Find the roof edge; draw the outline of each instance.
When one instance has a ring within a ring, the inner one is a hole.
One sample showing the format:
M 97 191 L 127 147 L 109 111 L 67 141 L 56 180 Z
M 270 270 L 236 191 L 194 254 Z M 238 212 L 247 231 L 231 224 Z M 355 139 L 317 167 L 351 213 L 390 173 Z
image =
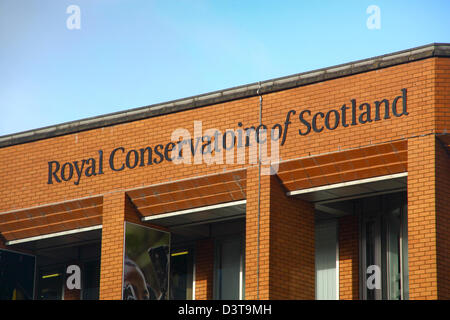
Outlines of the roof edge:
M 450 43 L 432 43 L 426 45 L 392 53 L 347 63 L 282 77 L 249 84 L 189 97 L 156 104 L 78 120 L 7 135 L 0 136 L 0 148 L 26 143 L 49 138 L 105 127 L 187 110 L 254 96 L 258 96 L 258 88 L 260 95 L 293 88 L 342 77 L 375 70 L 433 57 L 450 57 Z

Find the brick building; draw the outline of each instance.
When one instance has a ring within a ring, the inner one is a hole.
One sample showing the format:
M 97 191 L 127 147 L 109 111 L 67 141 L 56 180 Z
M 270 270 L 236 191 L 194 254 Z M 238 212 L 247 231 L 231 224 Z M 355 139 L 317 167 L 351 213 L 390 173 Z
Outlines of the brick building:
M 336 66 L 178 100 L 0 137 L 0 299 L 107 299 L 140 298 L 137 285 L 124 286 L 126 233 L 128 225 L 142 226 L 170 234 L 167 268 L 161 269 L 161 256 L 152 256 L 153 272 L 167 271 L 168 285 L 149 282 L 145 291 L 150 297 L 176 299 L 450 299 L 450 109 L 450 44 L 432 44 L 425 46 Z M 263 144 L 271 156 L 271 163 L 259 160 Z M 71 274 L 80 275 L 81 283 L 73 288 L 68 285 Z M 70 273 L 68 266 L 78 266 L 79 272 Z M 227 151 L 231 158 L 219 160 Z

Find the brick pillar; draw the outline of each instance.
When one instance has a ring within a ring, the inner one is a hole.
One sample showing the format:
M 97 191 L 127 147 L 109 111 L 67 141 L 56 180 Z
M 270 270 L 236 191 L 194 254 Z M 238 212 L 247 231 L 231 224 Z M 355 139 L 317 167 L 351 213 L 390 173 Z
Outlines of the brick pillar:
M 355 215 L 340 217 L 339 222 L 339 300 L 355 300 L 359 299 L 359 234 L 358 217 Z
M 196 244 L 195 259 L 195 300 L 211 300 L 213 297 L 213 280 L 214 276 L 213 272 L 214 258 L 214 245 L 212 239 L 198 240 Z
M 141 221 L 141 216 L 127 195 L 123 192 L 109 194 L 104 196 L 103 201 L 103 219 L 102 238 L 101 261 L 100 290 L 100 299 L 105 300 L 120 300 L 122 296 L 123 257 L 124 245 L 124 228 L 125 222 L 129 222 L 166 231 L 168 229 L 147 223 Z
M 437 232 L 437 251 L 438 299 L 450 299 L 450 223 L 450 155 L 446 151 L 439 141 L 437 141 L 436 152 L 436 200 Z
M 258 167 L 247 168 L 247 184 L 246 191 L 247 195 L 246 204 L 246 220 L 245 251 L 245 299 L 251 300 L 260 299 L 269 299 L 269 258 L 270 239 L 269 224 L 270 202 L 270 176 L 261 176 L 261 188 L 259 200 L 258 199 L 258 186 L 259 182 L 258 175 Z M 259 254 L 258 251 L 258 207 L 260 208 L 259 221 Z
M 409 292 L 410 299 L 438 299 L 437 284 L 437 274 L 436 221 L 436 193 L 435 184 L 436 180 L 435 151 L 436 144 L 434 135 L 413 138 L 408 140 L 408 181 L 407 185 L 408 191 L 408 247 L 409 269 Z
M 314 299 L 315 295 L 314 220 L 314 207 L 309 203 L 286 196 L 286 192 L 276 176 L 262 175 L 259 181 L 258 167 L 248 168 L 247 175 L 246 243 L 245 299 Z M 260 198 L 258 194 L 258 184 L 261 183 Z M 258 207 L 259 209 L 259 240 L 258 237 Z
M 125 215 L 126 195 L 123 191 L 105 195 L 103 199 L 103 217 L 101 257 L 100 292 L 100 300 L 120 300 L 122 297 L 122 285 L 124 238 L 124 227 Z

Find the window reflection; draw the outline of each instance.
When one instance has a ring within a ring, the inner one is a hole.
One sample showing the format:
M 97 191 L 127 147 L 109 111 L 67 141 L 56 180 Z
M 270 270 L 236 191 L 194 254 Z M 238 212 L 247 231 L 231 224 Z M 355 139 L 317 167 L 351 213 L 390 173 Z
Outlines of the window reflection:
M 363 298 L 368 300 L 379 299 L 399 300 L 408 298 L 407 267 L 407 246 L 406 225 L 407 221 L 406 204 L 406 193 L 396 193 L 387 195 L 380 196 L 362 199 L 359 202 L 362 228 L 361 228 L 362 258 L 362 274 Z M 381 289 L 377 289 L 369 288 L 366 283 L 368 277 L 367 268 L 372 265 L 377 265 L 381 271 Z

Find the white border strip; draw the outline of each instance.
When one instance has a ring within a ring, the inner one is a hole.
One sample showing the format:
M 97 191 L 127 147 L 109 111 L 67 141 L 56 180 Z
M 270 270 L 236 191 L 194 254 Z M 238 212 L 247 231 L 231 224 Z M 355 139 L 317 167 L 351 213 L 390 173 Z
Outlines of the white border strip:
M 406 171 L 401 173 L 388 175 L 371 178 L 357 180 L 340 183 L 311 188 L 298 190 L 287 192 L 287 196 L 292 196 L 296 195 L 309 193 L 326 190 L 333 189 L 350 186 L 380 181 L 394 179 L 407 176 L 408 174 Z
M 340 264 L 339 245 L 339 231 L 340 233 L 338 220 L 337 217 L 335 222 L 336 224 L 336 262 L 335 267 L 336 273 L 335 271 L 336 283 L 336 299 L 334 300 L 340 300 L 340 287 L 339 289 L 340 281 Z
M 173 216 L 186 214 L 211 210 L 215 209 L 222 208 L 244 204 L 246 203 L 246 200 L 242 200 L 238 201 L 235 201 L 218 204 L 214 205 L 206 206 L 190 209 L 170 212 L 168 213 L 160 214 L 149 216 L 144 217 L 140 220 L 144 221 L 155 220 L 163 218 L 171 217 Z
M 33 237 L 14 240 L 8 241 L 4 244 L 9 245 L 13 245 L 15 244 L 27 242 L 39 240 L 56 237 L 61 236 L 78 233 L 89 231 L 93 230 L 102 229 L 102 225 L 98 225 L 94 226 L 83 228 L 74 229 L 60 232 L 42 235 Z

